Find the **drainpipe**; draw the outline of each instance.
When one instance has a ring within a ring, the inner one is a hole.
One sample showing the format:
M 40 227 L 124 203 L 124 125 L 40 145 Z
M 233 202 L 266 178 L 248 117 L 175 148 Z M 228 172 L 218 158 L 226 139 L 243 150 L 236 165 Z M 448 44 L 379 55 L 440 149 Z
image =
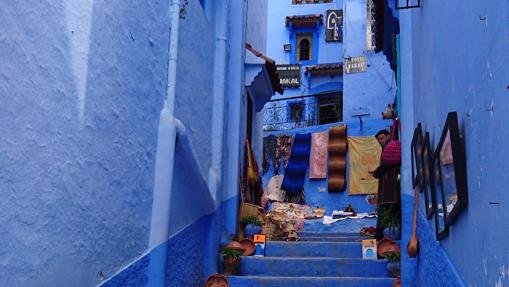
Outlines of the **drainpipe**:
M 221 204 L 222 196 L 220 189 L 221 185 L 224 130 L 225 91 L 226 67 L 227 28 L 228 18 L 228 0 L 220 0 L 216 2 L 216 13 L 215 17 L 216 21 L 215 34 L 216 32 L 215 49 L 214 76 L 213 99 L 212 133 L 211 132 L 212 144 L 212 154 L 211 165 L 209 169 L 208 182 L 209 190 L 216 203 Z
M 149 267 L 149 287 L 161 287 L 165 286 L 165 282 L 167 263 L 167 245 L 165 244 L 169 237 L 170 225 L 170 209 L 171 205 L 173 173 L 175 155 L 175 151 L 177 128 L 177 122 L 174 116 L 176 88 L 176 81 L 178 50 L 180 11 L 180 0 L 172 0 L 170 10 L 170 34 L 168 56 L 167 91 L 163 109 L 160 113 L 155 169 L 154 187 L 150 231 L 149 244 L 148 248 L 151 252 Z

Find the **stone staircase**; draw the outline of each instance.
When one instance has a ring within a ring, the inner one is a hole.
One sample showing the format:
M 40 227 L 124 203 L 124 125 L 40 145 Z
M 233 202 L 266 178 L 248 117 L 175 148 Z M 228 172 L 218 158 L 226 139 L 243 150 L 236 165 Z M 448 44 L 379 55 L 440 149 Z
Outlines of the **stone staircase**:
M 339 287 L 343 286 L 354 287 L 391 287 L 395 279 L 389 278 L 386 268 L 387 261 L 362 260 L 362 247 L 360 242 L 361 238 L 358 234 L 344 233 L 316 233 L 302 232 L 300 236 L 300 242 L 266 242 L 266 257 L 242 257 L 241 272 L 239 276 L 229 276 L 230 287 L 256 286 L 277 287 L 287 286 L 298 287 L 302 286 L 323 287 Z

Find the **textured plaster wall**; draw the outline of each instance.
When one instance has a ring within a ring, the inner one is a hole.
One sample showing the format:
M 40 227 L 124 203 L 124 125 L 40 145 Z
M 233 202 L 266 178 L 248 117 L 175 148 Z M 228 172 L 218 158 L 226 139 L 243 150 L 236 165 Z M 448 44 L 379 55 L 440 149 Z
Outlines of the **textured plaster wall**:
M 344 119 L 349 120 L 353 118 L 353 115 L 360 111 L 369 112 L 369 115 L 363 116 L 363 119 L 371 118 L 372 119 L 381 118 L 381 112 L 385 110 L 388 104 L 393 104 L 397 87 L 396 84 L 393 71 L 390 69 L 390 65 L 382 51 L 376 54 L 370 52 L 365 54 L 368 66 L 366 72 L 347 74 L 344 75 Z
M 267 34 L 266 36 L 268 21 L 268 6 L 269 0 L 251 0 L 247 2 L 247 9 L 246 42 L 250 44 L 259 51 L 266 54 L 267 48 Z M 253 109 L 254 120 L 253 123 L 252 146 L 257 162 L 261 162 L 263 145 L 263 112 L 256 113 Z M 247 52 L 246 57 L 254 58 L 250 52 Z M 259 61 L 262 60 L 258 58 L 255 60 Z M 250 85 L 250 83 L 245 83 L 246 85 Z
M 445 251 L 467 286 L 505 286 L 509 284 L 509 256 L 503 247 L 508 244 L 509 232 L 505 227 L 509 219 L 506 207 L 509 203 L 509 197 L 505 191 L 509 181 L 507 159 L 509 155 L 509 133 L 506 117 L 509 107 L 507 83 L 509 58 L 507 54 L 507 17 L 509 2 L 467 2 L 455 0 L 446 2 L 435 1 L 425 2 L 421 8 L 411 12 L 411 19 L 413 39 L 413 100 L 414 124 L 422 122 L 424 131 L 430 131 L 433 149 L 438 142 L 447 113 L 456 110 L 466 149 L 469 205 L 450 229 L 450 235 L 439 243 Z M 421 260 L 417 266 L 419 281 L 443 271 L 433 261 Z M 434 236 L 433 228 L 425 230 L 429 233 Z M 422 237 L 430 237 L 423 233 Z
M 167 1 L 140 2 L 136 1 L 56 1 L 18 2 L 6 0 L 0 4 L 0 53 L 2 57 L 0 88 L 0 133 L 0 187 L 3 199 L 0 204 L 0 276 L 3 286 L 94 286 L 98 281 L 98 273 L 101 269 L 108 276 L 141 254 L 147 246 L 152 194 L 158 118 L 165 89 L 168 36 Z
M 345 0 L 345 30 L 344 57 L 351 57 L 366 56 L 367 68 L 366 72 L 358 73 L 344 74 L 344 110 L 345 120 L 351 119 L 352 115 L 360 111 L 364 111 L 370 113 L 362 118 L 379 118 L 382 111 L 386 108 L 388 104 L 393 102 L 396 92 L 396 84 L 394 74 L 386 57 L 383 52 L 375 53 L 367 50 L 366 33 L 366 1 L 352 0 Z
M 274 2 L 269 0 L 247 0 L 247 13 L 246 38 L 246 42 L 249 43 L 259 51 L 266 54 L 268 38 L 266 33 L 268 24 L 267 18 L 268 16 L 269 1 Z
M 465 286 L 455 268 L 443 248 L 436 239 L 434 231 L 434 224 L 430 225 L 427 221 L 421 209 L 418 213 L 417 234 L 419 241 L 419 255 L 416 259 L 418 266 L 429 266 L 426 268 L 418 268 L 416 276 L 416 286 Z
M 166 286 L 176 287 L 181 286 L 204 286 L 206 278 L 212 273 L 217 272 L 216 268 L 218 260 L 217 253 L 207 252 L 215 242 L 210 238 L 216 238 L 218 229 L 218 212 L 213 212 L 203 216 L 177 233 L 170 237 L 168 241 L 161 245 L 131 264 L 112 278 L 104 282 L 101 287 L 139 287 L 148 286 L 148 278 L 150 277 L 149 264 L 151 260 L 154 260 L 161 256 L 166 256 L 169 263 L 166 276 Z M 167 254 L 160 253 L 166 248 Z
M 193 150 L 197 157 L 202 174 L 207 175 L 211 160 L 212 126 L 212 114 L 213 92 L 215 38 L 214 29 L 215 25 L 206 16 L 201 4 L 197 1 L 189 1 L 186 11 L 186 18 L 180 21 L 179 53 L 177 76 L 176 108 L 175 113 L 176 117 L 180 119 L 186 127 Z

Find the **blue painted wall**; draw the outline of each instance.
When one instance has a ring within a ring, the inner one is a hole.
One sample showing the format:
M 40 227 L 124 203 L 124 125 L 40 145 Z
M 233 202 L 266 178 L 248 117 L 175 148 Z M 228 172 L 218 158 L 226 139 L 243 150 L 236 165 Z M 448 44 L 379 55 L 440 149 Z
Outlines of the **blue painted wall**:
M 350 120 L 355 113 L 362 111 L 370 113 L 362 118 L 380 118 L 382 112 L 388 105 L 394 101 L 397 89 L 394 74 L 386 57 L 383 52 L 375 53 L 367 50 L 366 29 L 367 22 L 366 17 L 366 0 L 345 0 L 344 10 L 345 18 L 344 57 L 353 57 L 366 56 L 367 72 L 344 74 L 343 78 L 344 88 L 344 108 L 345 120 Z
M 505 191 L 509 181 L 507 160 L 509 151 L 505 148 L 509 143 L 505 117 L 509 108 L 509 101 L 507 97 L 507 66 L 509 62 L 506 39 L 500 35 L 508 35 L 507 17 L 508 3 L 490 3 L 455 1 L 443 2 L 433 1 L 424 3 L 422 7 L 413 11 L 400 12 L 400 16 L 411 29 L 402 30 L 402 34 L 413 48 L 413 57 L 404 59 L 402 74 L 413 73 L 412 87 L 402 95 L 412 97 L 409 111 L 413 111 L 413 125 L 422 122 L 424 130 L 430 132 L 433 149 L 438 142 L 447 113 L 451 111 L 457 111 L 466 149 L 469 205 L 450 229 L 450 235 L 439 243 L 457 270 L 464 283 L 469 286 L 505 286 L 509 284 L 508 274 L 509 256 L 503 247 L 507 245 L 509 236 L 507 228 L 503 228 L 509 219 L 506 207 L 509 202 L 509 197 Z M 417 280 L 424 286 L 445 286 L 437 282 L 423 283 L 429 276 L 437 276 L 439 263 L 424 258 L 417 263 Z M 422 238 L 432 238 L 434 234 L 431 222 L 420 224 Z M 404 136 L 411 137 L 409 129 Z M 438 253 L 434 251 L 420 256 Z
M 212 116 L 214 67 L 215 25 L 205 16 L 205 12 L 198 1 L 189 1 L 186 11 L 186 18 L 180 22 L 179 52 L 177 78 L 176 105 L 175 116 L 181 120 L 185 126 L 195 154 L 203 175 L 207 175 L 211 160 Z
M 210 4 L 205 2 L 205 15 L 198 1 L 190 1 L 186 9 L 186 18 L 181 20 L 177 101 L 177 116 L 186 127 L 186 135 L 179 134 L 176 148 L 170 226 L 170 238 L 166 242 L 137 259 L 101 286 L 146 286 L 153 275 L 150 263 L 161 257 L 167 257 L 168 266 L 166 276 L 167 286 L 202 286 L 209 275 L 217 271 L 220 266 L 219 245 L 227 242 L 229 235 L 235 232 L 236 222 L 236 210 L 238 203 L 238 190 L 229 188 L 230 181 L 237 181 L 238 171 L 228 172 L 229 161 L 236 157 L 242 158 L 243 140 L 245 136 L 247 115 L 246 104 L 246 94 L 240 89 L 241 95 L 232 92 L 243 85 L 243 61 L 239 62 L 234 52 L 244 51 L 244 37 L 248 36 L 253 43 L 264 47 L 263 31 L 260 32 L 250 26 L 266 22 L 266 5 L 251 5 L 251 13 L 244 15 L 236 11 L 249 11 L 240 1 L 230 1 L 229 22 L 227 61 L 227 101 L 228 111 L 225 126 L 234 132 L 225 134 L 225 143 L 228 147 L 223 153 L 223 182 L 220 195 L 215 198 L 210 194 L 207 184 L 207 172 L 211 156 L 209 148 L 212 137 L 217 136 L 211 132 L 211 100 L 214 63 L 213 53 L 215 42 L 213 25 L 220 17 L 213 13 L 209 15 Z M 244 35 L 244 30 L 234 30 L 231 26 L 244 27 L 247 15 L 251 16 L 247 26 L 250 32 Z M 235 69 L 239 69 L 241 73 L 234 73 Z M 240 161 L 234 165 L 242 166 Z
M 40 1 L 36 3 L 3 2 L 0 9 L 1 35 L 0 52 L 3 56 L 0 78 L 1 102 L 0 115 L 2 136 L 0 140 L 0 189 L 4 197 L 0 204 L 0 277 L 3 286 L 94 286 L 98 281 L 98 273 L 102 270 L 108 276 L 144 252 L 148 241 L 158 120 L 165 88 L 168 36 L 168 6 L 166 1 L 141 2 L 135 1 Z
M 96 286 L 99 282 L 99 272 L 104 271 L 107 286 L 144 286 L 150 277 L 149 262 L 163 256 L 168 256 L 167 286 L 202 285 L 206 277 L 217 270 L 217 252 L 225 230 L 234 231 L 231 214 L 236 214 L 237 188 L 227 189 L 232 173 L 224 176 L 221 200 L 215 201 L 208 190 L 207 175 L 211 160 L 212 85 L 214 80 L 215 8 L 207 0 L 203 8 L 199 0 L 191 0 L 186 7 L 185 18 L 180 21 L 180 36 L 177 79 L 176 116 L 186 126 L 186 134 L 178 136 L 176 149 L 169 240 L 153 250 L 147 250 L 149 232 L 159 114 L 163 106 L 166 90 L 169 32 L 168 1 L 145 3 L 130 1 L 99 2 L 43 1 L 30 7 L 21 3 L 5 3 L 0 11 L 2 25 L 0 51 L 6 58 L 0 70 L 2 96 L 0 153 L 3 159 L 0 165 L 0 189 L 6 193 L 0 207 L 1 213 L 0 279 L 5 286 Z M 232 91 L 243 86 L 243 61 L 230 51 L 244 51 L 244 28 L 237 31 L 234 27 L 245 27 L 245 14 L 244 2 L 232 1 L 229 13 L 227 84 L 228 111 L 237 124 L 246 117 L 245 98 Z M 225 160 L 235 160 L 243 146 L 229 145 L 223 156 L 223 170 L 229 170 Z M 246 130 L 239 125 L 238 133 L 225 135 L 227 143 L 240 142 Z M 267 22 L 261 15 L 254 23 Z

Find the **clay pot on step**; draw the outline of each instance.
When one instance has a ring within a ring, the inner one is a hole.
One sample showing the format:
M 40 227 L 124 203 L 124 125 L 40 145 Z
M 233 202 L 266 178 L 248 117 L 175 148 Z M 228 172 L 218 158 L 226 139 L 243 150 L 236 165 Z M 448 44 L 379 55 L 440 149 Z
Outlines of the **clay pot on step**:
M 231 275 L 235 275 L 239 274 L 240 270 L 241 261 L 240 258 L 234 258 L 230 256 L 223 256 L 224 270 L 224 275 L 228 276 Z

